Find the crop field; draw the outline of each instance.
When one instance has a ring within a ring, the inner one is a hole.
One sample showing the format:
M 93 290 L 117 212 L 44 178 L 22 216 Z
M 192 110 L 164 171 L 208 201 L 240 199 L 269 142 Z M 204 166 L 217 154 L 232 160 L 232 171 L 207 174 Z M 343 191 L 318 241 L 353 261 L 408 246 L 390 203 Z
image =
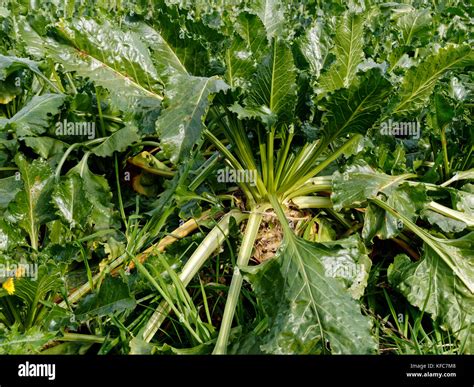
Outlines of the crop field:
M 158 354 L 376 354 L 474 354 L 474 6 L 470 0 L 421 0 L 390 2 L 371 0 L 251 0 L 247 1 L 123 0 L 0 0 L 0 354 Z

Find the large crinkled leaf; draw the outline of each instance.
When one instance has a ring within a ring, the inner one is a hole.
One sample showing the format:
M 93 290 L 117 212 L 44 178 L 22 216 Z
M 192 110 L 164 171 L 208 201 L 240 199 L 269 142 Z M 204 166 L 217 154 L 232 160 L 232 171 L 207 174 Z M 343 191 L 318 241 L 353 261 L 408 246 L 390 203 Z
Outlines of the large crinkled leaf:
M 50 202 L 51 197 L 51 193 L 54 187 L 53 174 L 50 167 L 44 160 L 38 159 L 30 163 L 26 160 L 22 154 L 18 153 L 15 157 L 15 161 L 19 169 L 24 188 L 16 195 L 14 200 L 9 204 L 6 219 L 12 223 L 16 224 L 28 233 L 31 245 L 34 249 L 38 247 L 38 239 L 39 227 L 43 224 L 55 218 L 53 207 Z
M 131 296 L 129 286 L 119 278 L 114 278 L 108 275 L 101 284 L 99 291 L 85 297 L 78 306 L 75 312 L 77 320 L 86 320 L 94 317 L 109 316 L 117 312 L 123 311 L 128 309 L 132 309 L 136 304 L 135 299 Z
M 235 26 L 235 30 L 239 35 L 247 44 L 247 49 L 249 49 L 254 58 L 257 60 L 263 56 L 264 52 L 263 48 L 266 47 L 268 41 L 265 32 L 265 28 L 263 24 L 260 19 L 256 16 L 245 12 L 241 12 L 237 18 Z
M 393 176 L 378 172 L 367 164 L 366 162 L 360 159 L 345 168 L 343 172 L 336 171 L 333 176 L 332 183 L 332 190 L 331 199 L 336 210 L 340 210 L 345 207 L 356 207 L 361 206 L 366 202 L 368 198 L 376 197 L 379 192 L 382 192 L 388 196 L 405 180 L 410 176 L 404 175 Z
M 431 314 L 432 318 L 439 321 L 445 329 L 449 329 L 460 341 L 464 346 L 465 353 L 474 354 L 474 295 L 459 278 L 455 276 L 452 270 L 430 247 L 424 244 L 425 253 L 419 262 L 413 262 L 405 255 L 398 255 L 388 271 L 388 277 L 391 284 L 406 297 L 411 304 Z M 449 241 L 450 246 L 457 248 L 464 259 L 474 266 L 474 232 L 460 239 Z
M 396 23 L 399 31 L 402 45 L 409 46 L 414 39 L 424 40 L 430 35 L 429 33 L 433 25 L 430 12 L 426 9 L 416 9 L 412 7 L 407 7 L 405 12 L 398 12 L 396 15 Z
M 146 47 L 142 43 L 137 35 L 132 32 L 123 32 L 107 23 L 101 25 L 94 21 L 82 18 L 67 25 L 63 23 L 56 26 L 56 33 L 69 44 L 60 43 L 53 39 L 40 37 L 26 22 L 19 25 L 20 33 L 27 44 L 31 53 L 40 57 L 45 55 L 63 66 L 68 72 L 74 72 L 83 77 L 88 78 L 109 91 L 112 102 L 120 109 L 125 112 L 134 114 L 159 108 L 162 98 L 160 81 Z
M 320 87 L 326 92 L 331 92 L 340 88 L 349 87 L 355 77 L 357 71 L 357 67 L 362 61 L 364 56 L 363 49 L 363 45 L 364 15 L 358 15 L 347 13 L 338 21 L 333 52 L 336 58 L 335 63 L 332 64 L 328 71 L 321 76 L 319 82 Z
M 249 112 L 249 116 L 260 117 L 263 121 L 271 126 L 275 119 L 281 120 L 290 119 L 295 108 L 296 98 L 296 71 L 291 50 L 283 41 L 274 41 L 271 48 L 271 52 L 264 58 L 258 68 L 251 86 L 249 94 L 246 99 L 245 109 Z M 268 116 L 275 117 L 270 120 Z
M 336 279 L 344 286 L 354 299 L 359 299 L 363 295 L 366 288 L 372 262 L 367 254 L 366 249 L 358 235 L 342 240 L 321 242 L 328 248 L 334 248 L 339 251 L 337 257 L 329 255 L 323 255 L 320 257 L 325 269 L 325 275 Z
M 157 69 L 159 76 L 166 84 L 171 77 L 180 74 L 189 74 L 174 50 L 168 42 L 163 37 L 160 33 L 145 23 L 141 22 L 131 23 L 130 27 L 152 51 L 155 65 Z
M 395 237 L 400 234 L 404 227 L 403 223 L 397 218 L 374 204 L 368 203 L 364 217 L 364 226 L 362 231 L 362 235 L 365 240 L 371 240 L 376 236 L 380 239 L 389 239 Z M 422 184 L 414 186 L 406 184 L 402 184 L 389 192 L 386 202 L 398 212 L 404 215 L 412 221 L 416 220 L 420 212 L 424 207 L 428 201 L 425 188 Z
M 19 137 L 44 134 L 50 126 L 53 118 L 60 113 L 60 108 L 63 104 L 67 96 L 60 94 L 44 94 L 39 96 L 35 96 L 19 111 L 11 118 L 2 122 L 0 120 L 0 130 L 4 128 L 6 124 L 10 124 L 14 128 L 16 133 Z
M 283 30 L 284 23 L 285 19 L 283 7 L 284 7 L 280 0 L 254 0 L 251 4 L 251 8 L 258 16 L 261 20 L 266 29 L 267 35 L 269 39 L 280 36 Z
M 88 220 L 90 224 L 94 224 L 96 229 L 107 229 L 113 223 L 114 217 L 113 205 L 111 204 L 112 194 L 108 182 L 103 176 L 97 175 L 91 172 L 87 163 L 88 157 L 86 154 L 77 165 L 68 172 L 68 175 L 77 175 L 82 179 L 83 187 L 85 191 L 85 195 L 90 203 L 92 208 Z
M 323 129 L 327 141 L 330 142 L 334 139 L 347 133 L 359 133 L 364 134 L 372 127 L 379 117 L 380 112 L 383 107 L 390 88 L 390 83 L 384 78 L 379 69 L 370 69 L 365 73 L 357 84 L 353 84 L 349 89 L 338 90 L 333 94 L 322 101 L 321 106 L 326 112 L 324 116 L 325 125 Z
M 164 102 L 165 108 L 156 123 L 156 128 L 161 140 L 165 154 L 169 157 L 172 162 L 176 163 L 186 156 L 198 140 L 201 134 L 203 126 L 203 120 L 209 105 L 209 100 L 212 95 L 221 91 L 227 90 L 229 86 L 217 77 L 206 78 L 183 75 L 179 75 L 174 77 L 166 92 L 166 97 Z
M 127 147 L 140 140 L 140 137 L 137 132 L 137 128 L 131 126 L 127 126 L 110 135 L 106 140 L 92 149 L 91 152 L 96 155 L 102 157 L 107 157 L 112 156 L 114 152 L 120 152 L 124 151 Z
M 163 14 L 158 19 L 153 21 L 152 25 L 157 30 L 173 51 L 186 70 L 188 74 L 198 76 L 206 76 L 208 72 L 210 58 L 208 50 L 203 46 L 208 44 L 210 40 L 224 38 L 215 29 L 211 29 L 202 23 L 190 22 L 183 26 L 180 21 L 173 18 L 168 14 Z M 176 18 L 181 17 L 177 15 L 180 11 L 176 10 Z M 200 34 L 205 39 L 198 39 Z M 152 53 L 154 48 L 150 46 Z M 193 31 L 195 27 L 197 31 Z M 160 59 L 155 56 L 156 59 Z
M 56 25 L 56 30 L 62 37 L 67 39 L 69 44 L 82 52 L 100 61 L 105 65 L 121 74 L 125 74 L 133 81 L 152 90 L 161 90 L 159 77 L 147 48 L 141 41 L 138 35 L 132 32 L 124 32 L 106 21 L 102 25 L 90 18 L 80 18 L 69 23 L 62 21 Z
M 438 52 L 428 56 L 417 66 L 410 68 L 405 75 L 398 94 L 393 99 L 388 110 L 391 114 L 404 115 L 411 113 L 425 106 L 428 102 L 431 94 L 438 79 L 442 77 L 447 71 L 474 65 L 474 53 L 469 45 L 459 45 L 449 44 L 448 46 L 441 48 Z
M 52 195 L 52 200 L 58 211 L 58 215 L 69 225 L 71 229 L 76 228 L 83 229 L 87 221 L 88 216 L 91 210 L 91 204 L 88 200 L 84 191 L 82 179 L 76 174 L 70 174 L 56 186 Z
M 328 347 L 333 354 L 356 354 L 371 353 L 376 350 L 377 345 L 370 332 L 370 320 L 361 314 L 360 307 L 339 281 L 327 275 L 337 273 L 339 261 L 349 255 L 351 261 L 358 262 L 361 256 L 365 256 L 365 250 L 345 241 L 327 243 L 311 243 L 292 235 L 287 237 L 275 258 L 259 266 L 246 269 L 251 283 L 262 306 L 269 319 L 269 329 L 261 335 L 263 344 L 261 348 L 268 353 L 280 354 L 297 353 L 321 353 Z M 328 273 L 328 268 L 331 268 L 331 259 L 334 263 L 332 273 Z
M 226 69 L 225 78 L 227 82 L 232 88 L 249 86 L 248 85 L 256 68 L 257 62 L 260 58 L 261 54 L 267 46 L 267 41 L 264 26 L 257 16 L 245 13 L 239 15 L 236 26 L 237 33 L 234 36 L 230 47 L 226 50 L 225 59 Z

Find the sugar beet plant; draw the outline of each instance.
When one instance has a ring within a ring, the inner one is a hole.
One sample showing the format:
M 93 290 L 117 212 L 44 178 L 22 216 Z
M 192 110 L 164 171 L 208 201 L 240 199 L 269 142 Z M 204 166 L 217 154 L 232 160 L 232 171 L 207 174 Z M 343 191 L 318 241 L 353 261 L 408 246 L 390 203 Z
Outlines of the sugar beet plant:
M 282 1 L 270 0 L 216 4 L 138 0 L 130 2 L 4 2 L 0 8 L 0 213 L 0 250 L 3 287 L 0 297 L 1 345 L 2 353 L 241 353 L 293 354 L 474 353 L 474 282 L 473 95 L 472 8 L 467 1 L 359 2 Z

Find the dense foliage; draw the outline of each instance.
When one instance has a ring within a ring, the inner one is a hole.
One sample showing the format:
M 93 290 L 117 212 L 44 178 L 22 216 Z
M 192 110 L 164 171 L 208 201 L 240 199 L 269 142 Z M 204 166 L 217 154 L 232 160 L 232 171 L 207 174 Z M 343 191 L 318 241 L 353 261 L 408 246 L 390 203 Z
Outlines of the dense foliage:
M 277 354 L 474 353 L 474 188 L 472 112 L 474 95 L 473 8 L 468 0 L 386 2 L 373 1 L 300 1 L 266 0 L 219 2 L 157 0 L 113 1 L 5 1 L 0 2 L 0 277 L 0 353 L 202 353 Z

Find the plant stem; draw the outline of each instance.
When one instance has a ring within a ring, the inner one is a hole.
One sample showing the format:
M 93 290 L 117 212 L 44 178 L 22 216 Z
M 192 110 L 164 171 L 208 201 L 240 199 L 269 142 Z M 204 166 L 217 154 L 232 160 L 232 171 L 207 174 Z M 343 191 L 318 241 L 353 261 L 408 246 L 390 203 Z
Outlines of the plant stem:
M 290 147 L 294 134 L 294 127 L 292 124 L 289 129 L 289 132 L 287 137 L 284 142 L 285 142 L 285 147 L 281 153 L 279 152 L 277 163 L 277 168 L 274 185 L 275 183 L 275 189 L 277 189 L 280 181 L 281 174 L 287 160 Z
M 80 143 L 74 143 L 67 149 L 59 162 L 55 172 L 55 178 L 56 182 L 59 182 L 61 171 L 63 165 L 72 151 L 80 146 Z
M 192 255 L 184 266 L 179 276 L 185 288 L 202 266 L 212 254 L 223 242 L 228 235 L 230 230 L 230 219 L 233 217 L 238 224 L 248 216 L 238 211 L 234 210 L 226 214 L 221 220 L 207 235 Z M 167 303 L 163 301 L 159 305 L 144 328 L 139 333 L 139 337 L 149 343 L 169 313 L 170 307 Z
M 231 328 L 243 280 L 239 267 L 247 266 L 249 261 L 261 222 L 262 218 L 262 213 L 271 206 L 267 204 L 260 206 L 254 206 L 251 210 L 242 243 L 234 270 L 227 298 L 221 325 L 216 345 L 212 354 L 225 354 L 227 350 L 228 341 Z
M 314 208 L 332 208 L 333 206 L 331 199 L 329 197 L 315 196 L 300 196 L 292 199 L 292 201 L 299 209 Z
M 287 198 L 288 195 L 292 193 L 292 191 L 298 188 L 303 184 L 309 179 L 315 176 L 323 170 L 340 156 L 348 150 L 353 146 L 360 141 L 362 135 L 355 135 L 334 152 L 322 162 L 313 169 L 308 173 L 298 179 L 291 179 L 288 184 L 281 188 L 281 191 L 284 192 L 284 198 Z
M 114 157 L 114 161 L 115 173 L 117 189 L 117 196 L 119 204 L 120 213 L 125 226 L 127 227 L 127 219 L 125 213 L 124 208 L 121 191 L 120 182 L 119 171 L 117 154 L 115 152 Z
M 369 200 L 388 212 L 394 216 L 402 220 L 404 225 L 420 238 L 443 260 L 450 268 L 455 273 L 460 272 L 447 253 L 441 249 L 437 238 L 434 237 L 423 229 L 417 226 L 409 219 L 405 216 L 394 209 L 382 200 L 375 198 Z M 474 292 L 474 289 L 472 289 L 472 285 L 464 278 L 458 274 L 457 276 L 466 286 L 469 290 Z
M 227 147 L 222 144 L 209 130 L 205 129 L 203 133 L 218 149 L 224 156 L 230 164 L 232 168 L 238 170 L 242 170 L 244 169 L 238 160 L 234 156 L 227 148 Z M 256 201 L 259 197 L 258 192 L 255 191 L 254 187 L 247 185 L 249 184 L 241 183 L 239 185 L 245 194 L 248 199 L 252 199 Z M 257 184 L 262 183 L 257 173 Z
M 267 181 L 267 189 L 270 193 L 274 193 L 276 189 L 274 185 L 274 139 L 275 129 L 271 128 L 267 136 L 267 155 L 268 153 L 267 160 L 268 164 L 267 169 L 268 176 Z
M 444 172 L 445 178 L 449 178 L 450 172 L 449 160 L 448 155 L 447 146 L 446 129 L 446 125 L 442 128 L 441 133 L 441 142 L 443 154 Z
M 63 333 L 62 337 L 55 339 L 59 341 L 76 342 L 86 342 L 99 343 L 103 343 L 105 339 L 107 338 L 94 335 L 83 334 L 75 333 Z

